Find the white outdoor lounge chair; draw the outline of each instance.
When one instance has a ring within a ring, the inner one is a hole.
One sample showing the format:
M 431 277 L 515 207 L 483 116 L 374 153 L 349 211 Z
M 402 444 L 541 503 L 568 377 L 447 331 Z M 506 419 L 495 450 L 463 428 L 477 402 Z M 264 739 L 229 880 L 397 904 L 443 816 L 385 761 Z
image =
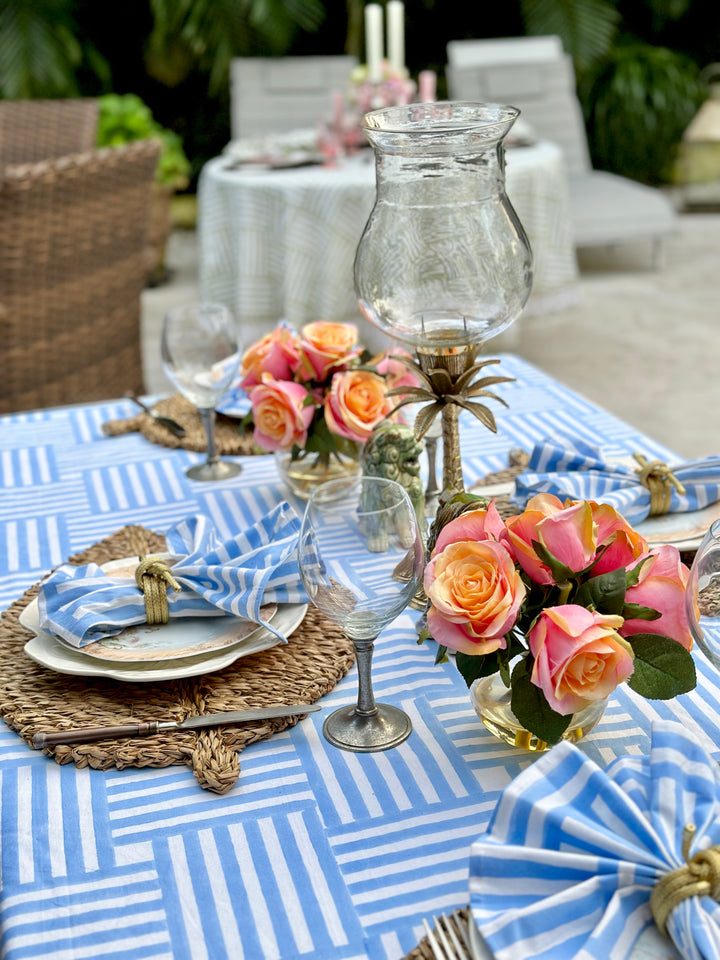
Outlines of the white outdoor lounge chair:
M 572 59 L 564 51 L 559 36 L 450 41 L 447 46 L 447 84 L 450 99 L 508 103 L 520 108 L 522 116 L 539 138 L 555 141 L 562 147 L 568 168 L 573 235 L 576 248 L 604 246 L 649 240 L 652 244 L 653 264 L 659 265 L 663 239 L 676 228 L 677 216 L 673 205 L 660 190 L 619 175 L 592 168 L 582 110 L 577 94 Z

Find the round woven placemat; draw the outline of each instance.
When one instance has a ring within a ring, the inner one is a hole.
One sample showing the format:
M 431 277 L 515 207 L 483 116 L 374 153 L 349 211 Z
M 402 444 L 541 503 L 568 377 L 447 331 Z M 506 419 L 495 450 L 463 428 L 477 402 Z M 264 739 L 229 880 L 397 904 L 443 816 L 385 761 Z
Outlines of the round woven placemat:
M 203 453 L 207 450 L 207 438 L 198 410 L 180 394 L 159 400 L 152 408 L 158 414 L 171 418 L 184 427 L 186 432 L 183 438 L 178 437 L 148 414 L 143 412 L 128 419 L 108 421 L 102 425 L 103 432 L 110 437 L 140 431 L 150 442 L 173 448 L 180 448 Z M 243 432 L 237 419 L 216 414 L 215 439 L 217 452 L 224 456 L 259 454 L 263 452 L 254 443 L 251 429 Z
M 76 677 L 53 672 L 30 660 L 22 648 L 32 634 L 18 622 L 18 616 L 39 590 L 36 584 L 4 611 L 0 620 L 0 717 L 30 745 L 35 732 L 122 724 L 138 720 L 181 720 L 189 716 L 277 704 L 312 703 L 331 690 L 355 662 L 352 643 L 311 605 L 302 624 L 286 643 L 244 658 L 216 673 L 191 678 L 151 683 L 128 683 L 101 678 Z M 299 717 L 286 717 L 194 731 L 166 731 L 150 737 L 101 741 L 87 744 L 54 746 L 43 751 L 62 764 L 68 763 L 100 769 L 188 764 L 202 787 L 222 795 L 236 783 L 240 772 L 239 751 L 249 744 L 266 738 L 296 723 Z M 162 550 L 165 539 L 140 526 L 128 526 L 70 559 L 70 564 L 103 563 L 113 559 Z

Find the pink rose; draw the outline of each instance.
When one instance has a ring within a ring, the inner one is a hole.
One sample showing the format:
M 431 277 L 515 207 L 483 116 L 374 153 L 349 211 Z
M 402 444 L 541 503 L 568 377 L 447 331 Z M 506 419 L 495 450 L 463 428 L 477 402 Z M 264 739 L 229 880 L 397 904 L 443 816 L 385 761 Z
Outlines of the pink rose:
M 667 636 L 675 640 L 689 651 L 693 646 L 693 638 L 688 622 L 685 604 L 685 594 L 689 573 L 688 568 L 681 562 L 678 550 L 671 545 L 664 545 L 644 556 L 648 558 L 642 564 L 637 585 L 627 588 L 625 602 L 652 608 L 660 612 L 661 616 L 657 620 L 626 619 L 619 632 L 626 637 L 639 633 L 653 633 Z M 641 558 L 628 568 L 633 569 L 645 558 Z
M 254 440 L 263 450 L 272 451 L 280 449 L 288 449 L 294 445 L 303 447 L 307 439 L 307 432 L 314 415 L 314 404 L 305 404 L 310 395 L 305 387 L 292 381 L 276 381 L 268 374 L 264 374 L 261 384 L 252 388 L 249 394 L 252 406 L 254 429 Z
M 528 636 L 530 650 L 535 660 L 530 680 L 543 691 L 549 705 L 560 715 L 573 714 L 593 702 L 607 697 L 616 687 L 634 672 L 633 653 L 629 643 L 617 632 L 623 623 L 622 617 L 601 614 L 573 604 L 544 608 Z
M 506 647 L 505 634 L 512 629 L 517 619 L 519 609 L 525 597 L 525 587 L 510 555 L 502 545 L 492 540 L 478 541 L 463 540 L 448 544 L 441 552 L 434 554 L 426 568 L 424 576 L 424 588 L 431 605 L 427 613 L 427 623 L 433 638 L 440 644 L 467 654 L 486 654 Z
M 373 372 L 365 370 L 350 370 L 333 375 L 330 391 L 326 397 L 324 408 L 325 419 L 330 432 L 354 441 L 363 443 L 369 438 L 374 426 L 387 417 L 392 408 L 392 404 L 385 394 L 385 385 L 383 379 Z
M 455 519 L 447 523 L 441 528 L 435 543 L 433 554 L 441 552 L 449 544 L 464 540 L 474 541 L 493 540 L 502 542 L 512 556 L 512 551 L 507 536 L 505 525 L 498 512 L 495 504 L 492 500 L 487 509 L 479 509 L 465 512 Z
M 286 324 L 282 324 L 254 344 L 243 354 L 240 373 L 241 374 L 240 385 L 244 390 L 249 390 L 261 382 L 263 373 L 267 373 L 277 380 L 290 380 L 299 363 L 299 339 L 296 333 Z
M 358 333 L 357 328 L 352 324 L 317 321 L 304 326 L 301 331 L 301 364 L 300 373 L 303 379 L 322 381 L 333 372 L 345 368 L 360 356 L 361 350 L 356 348 Z
M 412 370 L 394 358 L 401 356 L 411 359 L 411 355 L 401 348 L 393 347 L 380 356 L 375 358 L 370 362 L 379 374 L 385 378 L 387 390 L 398 388 L 419 386 L 419 380 Z
M 532 545 L 533 541 L 540 541 L 557 560 L 574 572 L 579 572 L 589 566 L 596 554 L 596 545 L 591 505 L 585 501 L 570 501 L 565 505 L 555 496 L 548 494 L 540 494 L 530 499 L 523 513 L 507 520 L 506 527 L 517 560 L 532 580 L 542 585 L 551 585 L 555 582 L 549 568 L 541 562 Z
M 596 565 L 592 569 L 593 576 L 621 568 L 626 568 L 644 553 L 648 551 L 647 541 L 611 506 L 590 501 L 593 520 L 597 526 L 596 543 L 598 552 L 607 545 L 607 548 Z

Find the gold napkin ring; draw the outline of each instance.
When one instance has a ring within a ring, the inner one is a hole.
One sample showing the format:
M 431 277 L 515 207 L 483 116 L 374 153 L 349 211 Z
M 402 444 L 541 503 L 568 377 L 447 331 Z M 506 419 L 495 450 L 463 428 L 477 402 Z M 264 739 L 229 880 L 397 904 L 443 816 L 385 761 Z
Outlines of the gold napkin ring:
M 172 575 L 170 568 L 162 559 L 156 556 L 140 557 L 140 562 L 135 572 L 136 582 L 143 593 L 146 613 L 146 620 L 149 625 L 164 624 L 169 621 L 169 611 L 167 599 L 168 586 L 176 592 L 180 592 L 182 588 Z
M 694 896 L 709 896 L 716 901 L 720 901 L 720 846 L 715 846 L 698 852 L 692 858 L 688 858 L 690 844 L 695 831 L 694 825 L 688 823 L 683 832 L 683 854 L 686 864 L 664 875 L 654 886 L 650 899 L 650 907 L 657 926 L 663 934 L 667 935 L 666 924 L 667 918 L 674 908 L 687 898 Z
M 665 514 L 669 511 L 671 503 L 671 485 L 675 488 L 680 495 L 685 495 L 686 489 L 682 483 L 677 479 L 669 467 L 663 461 L 659 460 L 648 462 L 644 455 L 633 452 L 633 456 L 640 466 L 635 470 L 639 476 L 641 484 L 649 490 L 651 502 L 649 516 L 656 516 Z

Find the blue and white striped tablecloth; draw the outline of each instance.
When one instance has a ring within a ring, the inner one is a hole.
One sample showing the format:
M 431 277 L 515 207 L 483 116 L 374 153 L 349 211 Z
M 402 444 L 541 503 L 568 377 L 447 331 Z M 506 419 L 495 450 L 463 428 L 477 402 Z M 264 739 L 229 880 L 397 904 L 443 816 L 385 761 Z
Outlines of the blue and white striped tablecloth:
M 271 739 L 245 749 L 239 782 L 223 797 L 201 790 L 188 768 L 96 771 L 60 765 L 28 749 L 16 735 L 0 724 L 0 794 L 2 885 L 0 900 L 0 949 L 5 960 L 105 958 L 296 960 L 399 960 L 423 937 L 422 917 L 468 903 L 469 847 L 486 826 L 501 790 L 531 761 L 528 755 L 502 746 L 486 732 L 472 711 L 463 682 L 452 665 L 435 667 L 433 644 L 416 644 L 415 613 L 405 613 L 383 633 L 376 646 L 373 674 L 376 697 L 406 708 L 413 721 L 412 737 L 393 751 L 367 755 L 342 752 L 326 744 L 321 729 L 327 711 L 356 699 L 355 670 L 322 700 L 323 710 Z M 243 458 L 243 474 L 227 482 L 205 485 L 187 480 L 183 469 L 201 456 L 154 445 L 138 434 L 104 438 L 101 423 L 133 414 L 129 400 L 7 416 L 0 420 L 0 608 L 4 608 L 55 565 L 130 522 L 162 531 L 190 513 L 207 513 L 223 537 L 256 520 L 286 495 L 271 456 Z M 669 452 L 515 357 L 505 356 L 498 371 L 518 379 L 497 388 L 510 408 L 497 407 L 498 435 L 463 419 L 462 440 L 466 485 L 506 465 L 509 447 L 528 448 L 557 427 L 600 445 L 608 455 L 626 455 L 635 449 L 657 458 Z M 698 657 L 699 687 L 670 703 L 649 703 L 621 688 L 582 749 L 602 766 L 618 755 L 646 753 L 651 719 L 675 719 L 694 729 L 713 754 L 720 753 L 720 693 L 709 667 Z

